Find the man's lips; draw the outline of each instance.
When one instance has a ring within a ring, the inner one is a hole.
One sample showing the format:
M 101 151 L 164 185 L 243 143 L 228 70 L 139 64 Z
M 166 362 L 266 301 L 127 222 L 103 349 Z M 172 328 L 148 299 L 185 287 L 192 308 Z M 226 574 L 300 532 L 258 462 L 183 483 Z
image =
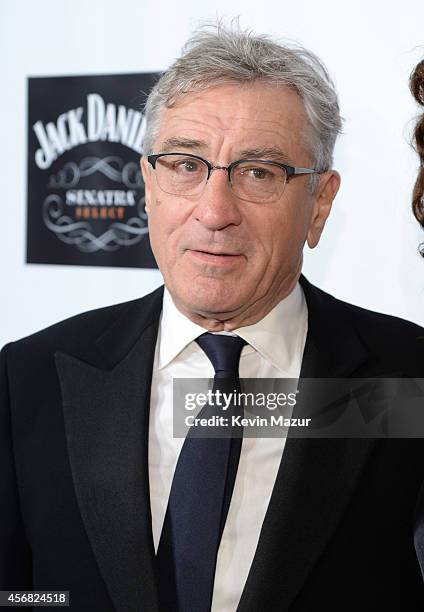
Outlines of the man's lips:
M 244 256 L 240 254 L 224 252 L 214 252 L 203 250 L 187 249 L 187 252 L 195 259 L 201 262 L 210 264 L 219 265 L 229 265 L 237 262 L 241 260 Z

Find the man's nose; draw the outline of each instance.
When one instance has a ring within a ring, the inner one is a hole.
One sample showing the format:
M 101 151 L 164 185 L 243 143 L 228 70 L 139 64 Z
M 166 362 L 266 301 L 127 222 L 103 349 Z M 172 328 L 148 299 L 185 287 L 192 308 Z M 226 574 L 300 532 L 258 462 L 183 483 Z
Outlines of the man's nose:
M 193 213 L 196 219 L 209 229 L 216 230 L 222 229 L 230 225 L 238 225 L 241 221 L 240 207 L 243 202 L 235 196 L 228 178 L 228 174 L 225 168 L 217 168 L 213 169 L 196 206 Z

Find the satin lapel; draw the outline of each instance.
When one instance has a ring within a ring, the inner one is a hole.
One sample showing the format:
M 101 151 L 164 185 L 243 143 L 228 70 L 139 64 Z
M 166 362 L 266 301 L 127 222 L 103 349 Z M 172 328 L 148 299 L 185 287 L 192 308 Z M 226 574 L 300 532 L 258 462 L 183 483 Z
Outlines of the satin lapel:
M 73 356 L 56 352 L 56 362 L 61 386 L 67 443 L 74 485 L 83 521 L 103 578 L 117 612 L 154 612 L 157 608 L 157 597 L 154 576 L 154 550 L 151 526 L 148 469 L 148 433 L 151 378 L 160 311 L 161 293 L 156 291 L 155 300 L 150 297 L 138 303 L 116 321 L 97 342 L 90 354 L 97 355 L 97 364 L 93 365 Z M 146 309 L 150 316 L 150 320 L 146 320 Z
M 288 437 L 251 569 L 237 611 L 246 612 L 258 609 L 287 610 L 301 589 L 332 535 L 350 498 L 358 479 L 375 444 L 375 440 L 349 439 L 295 439 Z M 308 307 L 308 331 L 301 371 L 301 378 L 315 378 L 347 377 L 367 361 L 367 352 L 346 319 L 338 310 L 336 301 L 308 283 L 302 276 L 301 281 Z

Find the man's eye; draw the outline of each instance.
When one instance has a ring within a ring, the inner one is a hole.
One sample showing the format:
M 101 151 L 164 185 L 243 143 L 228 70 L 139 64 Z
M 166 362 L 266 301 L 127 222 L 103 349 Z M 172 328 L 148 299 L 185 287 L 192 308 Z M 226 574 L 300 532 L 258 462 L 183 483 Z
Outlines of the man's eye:
M 274 173 L 267 168 L 251 166 L 252 167 L 243 167 L 239 169 L 239 173 L 241 176 L 255 180 L 272 180 L 274 177 Z
M 181 160 L 175 163 L 175 169 L 177 172 L 184 173 L 191 173 L 198 172 L 200 169 L 200 165 L 197 161 L 189 159 L 187 160 Z
M 269 177 L 270 173 L 266 170 L 262 168 L 251 168 L 250 173 L 254 179 L 264 179 Z

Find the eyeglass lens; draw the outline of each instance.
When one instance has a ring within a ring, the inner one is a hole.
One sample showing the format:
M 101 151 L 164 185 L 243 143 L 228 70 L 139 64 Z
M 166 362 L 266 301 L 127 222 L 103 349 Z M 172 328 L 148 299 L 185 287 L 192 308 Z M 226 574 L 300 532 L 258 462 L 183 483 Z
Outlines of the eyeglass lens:
M 230 180 L 235 195 L 242 199 L 258 202 L 264 202 L 273 201 L 282 195 L 286 182 L 286 172 L 283 168 L 271 162 L 241 161 L 232 168 Z M 201 194 L 205 186 L 208 175 L 208 166 L 202 161 L 189 155 L 167 155 L 157 159 L 156 170 L 157 180 L 160 187 L 164 192 L 174 195 L 192 196 Z

